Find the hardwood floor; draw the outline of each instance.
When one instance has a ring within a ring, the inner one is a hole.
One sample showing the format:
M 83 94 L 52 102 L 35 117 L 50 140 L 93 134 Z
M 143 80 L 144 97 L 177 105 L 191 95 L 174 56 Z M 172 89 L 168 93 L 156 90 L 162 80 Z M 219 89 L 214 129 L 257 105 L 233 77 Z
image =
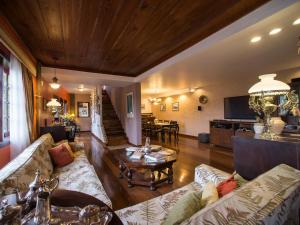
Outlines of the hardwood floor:
M 116 158 L 117 150 L 108 150 L 93 136 L 89 133 L 82 133 L 75 139 L 78 141 L 84 141 L 87 155 L 91 163 L 94 167 L 108 195 L 112 202 L 114 209 L 116 210 L 133 205 L 158 196 L 183 186 L 193 181 L 194 179 L 194 168 L 203 163 L 208 164 L 225 171 L 229 172 L 233 172 L 233 153 L 225 149 L 211 146 L 207 144 L 200 144 L 197 140 L 184 137 L 180 137 L 177 145 L 174 140 L 169 141 L 167 138 L 164 144 L 158 140 L 152 139 L 151 143 L 156 144 L 160 144 L 166 147 L 176 150 L 178 153 L 178 157 L 177 161 L 174 165 L 174 180 L 173 184 L 169 184 L 165 183 L 160 186 L 154 191 L 150 191 L 148 187 L 135 186 L 131 188 L 128 188 L 126 179 L 119 179 L 119 174 L 118 161 Z

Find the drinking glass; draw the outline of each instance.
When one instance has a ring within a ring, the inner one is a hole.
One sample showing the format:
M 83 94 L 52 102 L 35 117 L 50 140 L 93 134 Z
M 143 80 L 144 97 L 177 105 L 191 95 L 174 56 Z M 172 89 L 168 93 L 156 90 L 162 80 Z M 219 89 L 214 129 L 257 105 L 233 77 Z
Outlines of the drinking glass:
M 146 137 L 145 143 L 145 147 L 148 148 L 150 148 L 150 137 Z

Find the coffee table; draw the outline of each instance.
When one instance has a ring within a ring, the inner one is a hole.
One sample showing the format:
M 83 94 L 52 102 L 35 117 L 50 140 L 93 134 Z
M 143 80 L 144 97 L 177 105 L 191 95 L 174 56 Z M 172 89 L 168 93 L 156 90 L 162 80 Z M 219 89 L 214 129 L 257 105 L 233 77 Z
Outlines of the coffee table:
M 177 155 L 175 151 L 173 155 L 167 156 L 164 161 L 156 162 L 149 162 L 143 158 L 139 160 L 133 159 L 130 158 L 131 154 L 124 149 L 120 155 L 119 163 L 120 175 L 119 177 L 122 178 L 126 177 L 128 182 L 128 187 L 133 187 L 134 185 L 149 186 L 151 191 L 156 190 L 158 184 L 165 182 L 169 183 L 169 184 L 173 183 L 173 163 L 176 162 Z M 150 178 L 146 179 L 141 171 L 150 171 Z

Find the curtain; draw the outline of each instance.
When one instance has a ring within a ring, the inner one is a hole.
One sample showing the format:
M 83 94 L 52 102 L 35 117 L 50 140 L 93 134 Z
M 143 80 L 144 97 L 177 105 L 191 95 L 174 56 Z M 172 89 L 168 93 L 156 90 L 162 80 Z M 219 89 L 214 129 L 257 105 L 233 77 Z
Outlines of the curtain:
M 22 66 L 22 74 L 24 89 L 25 96 L 26 116 L 28 126 L 30 141 L 31 142 L 35 139 L 34 134 L 33 124 L 34 116 L 34 100 L 33 85 L 32 76 L 29 72 L 27 68 L 23 65 Z
M 27 120 L 25 94 L 22 75 L 22 67 L 20 62 L 11 54 L 10 65 L 9 89 L 10 99 L 9 97 L 10 103 L 10 139 L 11 155 L 11 159 L 15 158 L 19 154 L 30 144 L 30 137 Z

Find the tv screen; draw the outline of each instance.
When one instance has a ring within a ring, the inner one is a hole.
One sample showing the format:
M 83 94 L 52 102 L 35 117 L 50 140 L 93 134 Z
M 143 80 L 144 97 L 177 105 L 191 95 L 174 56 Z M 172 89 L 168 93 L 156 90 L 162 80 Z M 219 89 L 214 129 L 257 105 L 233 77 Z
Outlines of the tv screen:
M 227 119 L 248 119 L 250 120 L 255 119 L 256 114 L 255 113 L 252 109 L 250 109 L 248 104 L 249 98 L 248 94 L 247 96 L 241 96 L 224 98 L 224 118 Z

